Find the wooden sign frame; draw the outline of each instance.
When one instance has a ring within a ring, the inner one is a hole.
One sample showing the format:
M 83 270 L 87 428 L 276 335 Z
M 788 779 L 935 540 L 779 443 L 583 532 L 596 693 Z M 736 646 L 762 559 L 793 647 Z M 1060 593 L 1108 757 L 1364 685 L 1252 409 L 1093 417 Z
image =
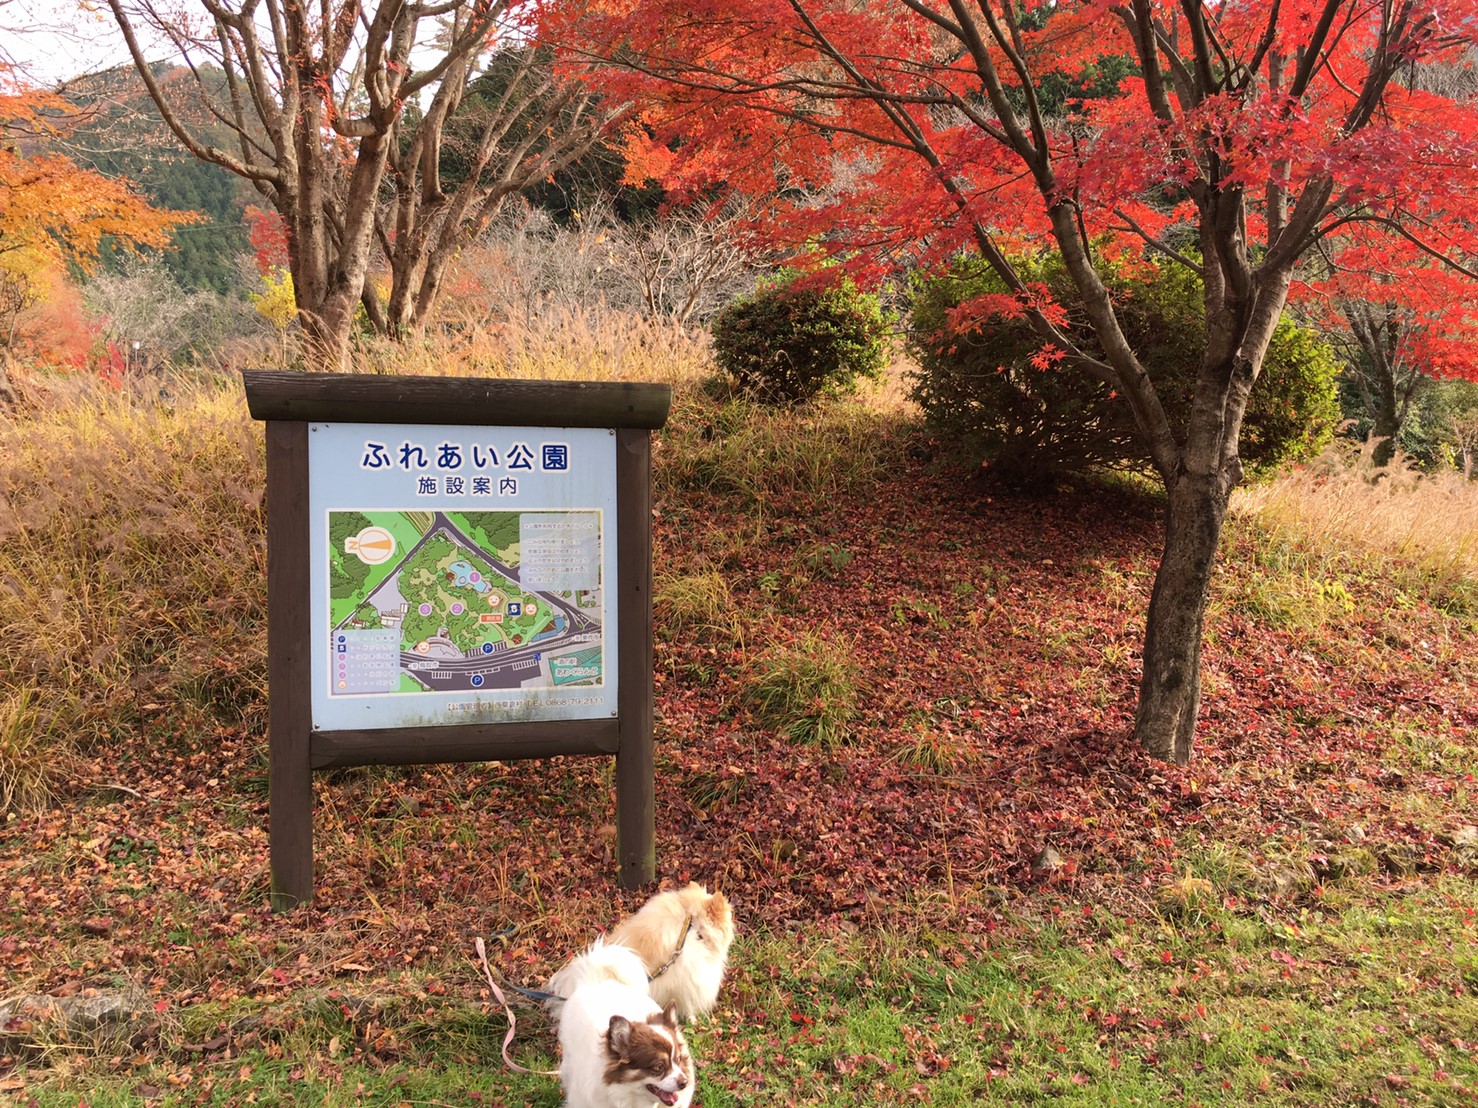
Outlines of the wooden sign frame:
M 648 383 L 544 381 L 247 371 L 243 376 L 250 415 L 266 423 L 266 440 L 271 900 L 274 910 L 287 910 L 310 901 L 313 895 L 312 772 L 333 767 L 524 759 L 561 755 L 614 755 L 619 881 L 629 890 L 655 878 L 652 642 L 651 431 L 663 427 L 670 409 L 671 387 Z M 615 587 L 617 681 L 617 715 L 608 719 L 523 721 L 327 731 L 313 729 L 311 697 L 312 617 L 310 578 L 309 437 L 311 423 L 608 428 L 616 435 Z

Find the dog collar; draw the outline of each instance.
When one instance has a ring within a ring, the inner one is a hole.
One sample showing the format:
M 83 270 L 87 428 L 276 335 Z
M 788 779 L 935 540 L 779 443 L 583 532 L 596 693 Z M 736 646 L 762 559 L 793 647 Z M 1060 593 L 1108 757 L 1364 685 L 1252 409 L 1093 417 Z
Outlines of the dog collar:
M 693 926 L 694 918 L 689 914 L 686 918 L 686 922 L 675 949 L 673 953 L 664 964 L 650 975 L 651 980 L 661 976 L 670 969 L 681 955 L 685 945 L 686 939 Z

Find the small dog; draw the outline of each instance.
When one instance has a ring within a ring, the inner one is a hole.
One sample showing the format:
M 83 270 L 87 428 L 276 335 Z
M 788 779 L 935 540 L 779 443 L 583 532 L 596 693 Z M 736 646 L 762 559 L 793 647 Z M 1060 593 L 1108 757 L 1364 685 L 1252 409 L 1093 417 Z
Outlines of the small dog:
M 552 1020 L 558 1021 L 565 1000 L 588 981 L 615 980 L 630 984 L 635 981 L 634 966 L 641 968 L 641 985 L 660 1007 L 674 1006 L 681 1019 L 689 1019 L 712 1008 L 717 1000 L 735 930 L 731 908 L 723 893 L 710 894 L 705 887 L 692 882 L 683 889 L 660 893 L 615 928 L 606 942 L 598 942 L 555 973 L 546 987 L 553 996 L 544 1003 Z
M 675 1005 L 680 1016 L 686 1020 L 710 1010 L 716 1003 L 735 929 L 731 908 L 723 892 L 710 894 L 704 886 L 692 882 L 683 889 L 657 894 L 635 914 L 622 921 L 611 934 L 611 942 L 630 948 L 639 955 L 649 977 L 648 991 L 659 1006 Z
M 675 1005 L 659 1007 L 646 992 L 647 973 L 631 949 L 597 942 L 562 970 L 578 981 L 562 1005 L 558 1035 L 562 1056 L 559 1074 L 565 1093 L 564 1108 L 690 1108 L 695 1088 L 695 1068 L 680 1028 Z
M 551 1018 L 557 1021 L 567 1000 L 583 985 L 605 983 L 620 984 L 647 992 L 648 974 L 640 956 L 633 950 L 598 937 L 587 950 L 577 955 L 551 977 L 547 985 L 548 997 L 544 1003 Z

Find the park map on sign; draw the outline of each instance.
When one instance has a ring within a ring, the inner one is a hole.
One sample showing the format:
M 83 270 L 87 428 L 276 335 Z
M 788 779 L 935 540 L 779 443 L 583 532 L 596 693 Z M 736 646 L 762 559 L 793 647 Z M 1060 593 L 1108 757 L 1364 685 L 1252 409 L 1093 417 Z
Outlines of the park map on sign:
M 600 513 L 593 511 L 498 512 L 413 510 L 329 511 L 330 695 L 438 692 L 458 692 L 599 686 L 603 681 Z

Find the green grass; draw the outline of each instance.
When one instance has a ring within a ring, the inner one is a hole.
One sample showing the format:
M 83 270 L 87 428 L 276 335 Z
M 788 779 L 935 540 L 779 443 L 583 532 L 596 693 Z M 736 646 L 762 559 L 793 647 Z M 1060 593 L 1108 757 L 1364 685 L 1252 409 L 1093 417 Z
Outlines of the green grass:
M 1386 888 L 1361 877 L 1332 884 L 1321 902 L 1294 910 L 1218 898 L 1181 917 L 1124 913 L 1067 899 L 1006 918 L 987 939 L 939 931 L 741 935 L 720 1010 L 690 1027 L 703 1108 L 773 1104 L 843 1106 L 901 1104 L 1206 1105 L 1461 1105 L 1478 1095 L 1478 921 L 1478 884 L 1450 877 L 1424 886 Z M 91 1106 L 138 1104 L 139 1088 L 158 1087 L 165 1103 L 492 1104 L 552 1107 L 560 1102 L 554 1079 L 509 1074 L 499 1059 L 504 1017 L 471 997 L 473 969 L 464 964 L 436 977 L 407 974 L 378 997 L 329 988 L 285 998 L 185 1008 L 175 1021 L 175 1043 L 248 1043 L 229 1058 L 198 1051 L 184 1071 L 167 1050 L 151 1065 L 83 1054 L 27 1090 L 38 1106 L 73 1106 L 82 1087 Z M 537 1014 L 521 1021 L 515 1056 L 533 1069 L 553 1066 L 552 1037 Z M 1232 881 L 1240 868 L 1214 856 L 1196 863 L 1201 871 Z M 44 1075 L 22 1064 L 21 1078 Z
M 845 740 L 848 724 L 856 714 L 858 696 L 850 650 L 808 634 L 792 644 L 778 644 L 757 658 L 747 679 L 745 696 L 761 726 L 779 729 L 795 741 L 832 746 Z
M 1360 897 L 1344 911 L 1317 909 L 1291 919 L 1210 908 L 1191 923 L 1119 918 L 1089 906 L 1044 918 L 1017 918 L 1009 933 L 981 949 L 944 935 L 811 941 L 769 937 L 746 954 L 768 976 L 732 1003 L 767 1019 L 757 1027 L 730 1020 L 703 1028 L 697 1040 L 700 1058 L 717 1054 L 741 1066 L 720 1088 L 704 1084 L 704 1108 L 752 1103 L 744 1066 L 763 1072 L 770 1095 L 797 1078 L 795 1104 L 912 1103 L 921 1085 L 933 1104 L 1333 1104 L 1470 1104 L 1478 1077 L 1470 1029 L 1478 1024 L 1473 883 L 1452 881 L 1409 895 L 1383 892 Z

